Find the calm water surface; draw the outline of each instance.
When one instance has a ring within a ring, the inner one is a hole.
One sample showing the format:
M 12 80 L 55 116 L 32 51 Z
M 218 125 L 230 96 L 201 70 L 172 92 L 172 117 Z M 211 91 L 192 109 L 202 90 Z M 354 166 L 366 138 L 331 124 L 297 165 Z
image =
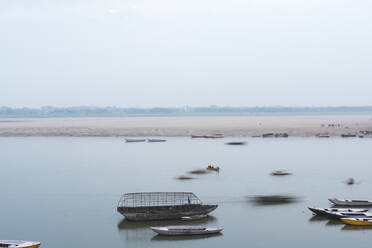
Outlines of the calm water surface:
M 43 138 L 11 137 L 0 139 L 0 192 L 1 200 L 0 229 L 1 239 L 22 239 L 43 241 L 43 247 L 57 248 L 74 247 L 202 247 L 226 248 L 230 246 L 239 247 L 369 247 L 372 240 L 372 229 L 365 228 L 361 229 L 351 228 L 337 221 L 313 217 L 306 207 L 311 206 L 328 207 L 328 197 L 372 199 L 372 139 L 350 139 L 332 138 L 328 139 L 302 138 L 275 139 L 231 138 L 216 140 L 181 138 L 169 138 L 166 143 L 125 143 L 122 138 Z M 192 191 L 205 203 L 218 203 L 219 207 L 211 215 L 209 219 L 191 223 L 224 227 L 223 235 L 189 238 L 169 238 L 156 236 L 147 226 L 154 225 L 180 224 L 176 221 L 148 223 L 127 222 L 115 209 L 121 193 L 141 191 Z M 246 199 L 249 195 L 273 193 L 293 194 L 302 197 L 300 202 L 281 205 L 256 205 Z M 210 163 L 220 166 L 221 172 L 205 175 L 197 175 L 195 180 L 179 181 L 174 178 L 194 169 L 202 168 Z M 285 177 L 273 177 L 268 174 L 275 169 L 287 169 L 295 174 Z M 223 143 L 231 140 L 244 140 L 249 142 L 244 146 L 228 146 Z M 354 177 L 359 184 L 348 186 L 343 182 L 349 177 Z

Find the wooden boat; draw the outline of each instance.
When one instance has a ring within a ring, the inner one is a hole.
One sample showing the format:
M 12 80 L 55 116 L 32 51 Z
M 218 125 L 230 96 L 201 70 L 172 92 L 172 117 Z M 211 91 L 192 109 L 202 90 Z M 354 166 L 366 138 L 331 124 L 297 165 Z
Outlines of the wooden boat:
M 208 217 L 208 215 L 196 215 L 194 216 L 185 216 L 181 217 L 181 220 L 187 221 L 198 220 L 203 219 Z
M 271 175 L 278 176 L 291 175 L 291 173 L 286 171 L 278 170 L 279 171 L 275 171 L 271 173 Z
M 34 241 L 28 241 L 10 240 L 0 240 L 0 247 L 17 248 L 38 248 L 41 244 L 40 242 Z
M 342 221 L 347 224 L 353 225 L 364 226 L 368 226 L 372 225 L 372 218 L 341 218 L 341 222 Z
M 180 219 L 185 216 L 190 216 L 206 215 L 216 209 L 219 205 L 213 205 L 203 204 L 196 195 L 190 192 L 142 192 L 140 193 L 128 193 L 123 195 L 119 201 L 117 208 L 118 212 L 125 216 L 127 220 L 134 221 L 164 220 L 176 219 Z
M 224 136 L 222 135 L 205 135 L 204 138 L 210 138 L 214 139 L 219 138 L 224 138 Z
M 127 143 L 140 142 L 144 142 L 147 140 L 145 139 L 137 139 L 127 138 L 125 139 Z
M 194 177 L 184 176 L 180 176 L 175 179 L 182 180 L 189 180 L 196 179 Z
M 284 203 L 293 201 L 297 199 L 297 197 L 288 195 L 256 195 L 251 198 L 254 200 L 254 201 L 264 203 Z
M 211 165 L 207 165 L 209 166 L 205 169 L 207 170 L 219 172 L 220 168 L 221 167 L 215 167 Z
M 203 138 L 206 136 L 202 135 L 191 135 L 191 138 Z
M 366 200 L 347 200 L 343 199 L 331 198 L 332 199 L 327 199 L 335 205 L 342 206 L 372 206 L 372 201 Z
M 200 169 L 199 170 L 195 170 L 188 172 L 191 174 L 205 174 L 210 172 L 208 170 Z
M 148 139 L 148 142 L 166 142 L 166 140 L 164 139 Z
M 274 137 L 274 133 L 266 133 L 262 135 L 263 138 Z
M 335 213 L 341 213 L 339 212 L 346 213 L 361 213 L 366 212 L 369 210 L 367 209 L 360 209 L 342 208 L 322 208 L 312 207 L 308 207 L 309 210 L 316 214 L 321 215 L 327 215 L 328 212 Z
M 247 142 L 237 141 L 235 142 L 228 142 L 225 144 L 230 145 L 245 145 L 246 143 Z
M 356 137 L 356 134 L 341 134 L 341 137 L 345 138 L 352 137 Z
M 213 234 L 221 232 L 224 229 L 220 228 L 214 228 L 198 226 L 167 226 L 163 227 L 150 227 L 153 231 L 161 235 L 168 235 L 172 236 L 179 235 L 198 235 Z

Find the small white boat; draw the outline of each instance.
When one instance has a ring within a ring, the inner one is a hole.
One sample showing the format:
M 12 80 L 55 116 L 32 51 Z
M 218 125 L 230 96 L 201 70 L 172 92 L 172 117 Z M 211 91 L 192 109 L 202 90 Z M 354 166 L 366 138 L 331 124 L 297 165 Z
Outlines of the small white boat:
M 366 200 L 352 200 L 344 199 L 330 198 L 332 199 L 327 199 L 335 205 L 344 206 L 372 206 L 372 201 Z
M 212 228 L 200 226 L 167 226 L 163 227 L 150 227 L 153 231 L 161 235 L 168 235 L 172 236 L 179 235 L 198 235 L 213 234 L 221 232 L 224 229 L 220 228 Z
M 0 247 L 15 248 L 38 248 L 41 244 L 40 242 L 34 241 L 29 241 L 11 240 L 0 240 Z
M 360 209 L 342 208 L 324 208 L 312 207 L 308 207 L 309 210 L 316 214 L 322 215 L 322 214 L 326 215 L 329 213 L 363 213 L 368 211 L 368 209 Z
M 127 138 L 125 139 L 127 143 L 138 142 L 144 142 L 147 140 L 145 139 L 131 139 Z

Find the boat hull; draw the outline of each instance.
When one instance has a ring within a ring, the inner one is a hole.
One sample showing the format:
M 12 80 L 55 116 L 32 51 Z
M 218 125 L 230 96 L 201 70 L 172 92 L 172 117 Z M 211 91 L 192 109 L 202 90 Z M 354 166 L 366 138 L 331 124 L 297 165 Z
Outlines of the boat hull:
M 117 210 L 120 213 L 127 219 L 131 221 L 169 220 L 174 219 L 180 219 L 185 216 L 189 216 L 189 217 L 202 215 L 206 215 L 216 209 L 218 205 L 179 205 L 177 206 L 162 206 L 148 207 L 136 208 L 118 207 Z
M 167 228 L 157 227 L 150 227 L 151 229 L 152 230 L 160 235 L 173 236 L 181 236 L 200 235 L 204 235 L 220 233 L 223 229 L 221 228 L 208 228 L 201 230 L 168 230 Z
M 372 202 L 371 201 L 357 200 L 342 200 L 334 198 L 328 200 L 334 204 L 334 205 L 339 206 L 372 206 Z
M 372 221 L 367 221 L 357 220 L 350 218 L 341 218 L 341 222 L 342 221 L 347 224 L 351 225 L 364 226 L 372 226 Z

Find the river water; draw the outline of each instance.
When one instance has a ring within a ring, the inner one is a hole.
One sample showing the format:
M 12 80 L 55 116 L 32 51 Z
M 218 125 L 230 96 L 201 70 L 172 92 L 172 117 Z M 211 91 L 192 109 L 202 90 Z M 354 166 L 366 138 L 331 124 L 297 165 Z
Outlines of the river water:
M 0 229 L 1 239 L 39 240 L 43 243 L 42 247 L 58 248 L 73 247 L 211 247 L 336 247 L 371 247 L 372 228 L 354 228 L 333 220 L 313 217 L 307 206 L 327 207 L 329 197 L 372 199 L 372 139 L 340 138 L 321 139 L 317 138 L 229 138 L 212 140 L 206 139 L 170 138 L 164 143 L 125 143 L 124 138 L 112 137 L 107 138 L 43 137 L 2 137 L 0 141 L 0 194 L 1 200 Z M 205 203 L 217 203 L 219 206 L 208 219 L 186 223 L 224 228 L 221 235 L 201 237 L 182 237 L 174 238 L 160 237 L 147 228 L 151 226 L 185 224 L 178 221 L 154 222 L 127 222 L 116 210 L 117 203 L 122 193 L 143 191 L 192 191 Z M 251 202 L 248 197 L 257 194 L 289 194 L 299 196 L 300 200 L 291 204 L 259 205 Z M 210 164 L 221 166 L 220 173 L 213 172 L 205 175 L 196 175 L 194 180 L 180 181 L 175 179 L 191 170 L 203 168 Z M 288 169 L 293 175 L 282 177 L 268 175 L 275 169 Z M 225 146 L 226 141 L 247 141 L 245 146 Z M 351 187 L 344 182 L 350 177 L 354 177 L 357 183 Z

